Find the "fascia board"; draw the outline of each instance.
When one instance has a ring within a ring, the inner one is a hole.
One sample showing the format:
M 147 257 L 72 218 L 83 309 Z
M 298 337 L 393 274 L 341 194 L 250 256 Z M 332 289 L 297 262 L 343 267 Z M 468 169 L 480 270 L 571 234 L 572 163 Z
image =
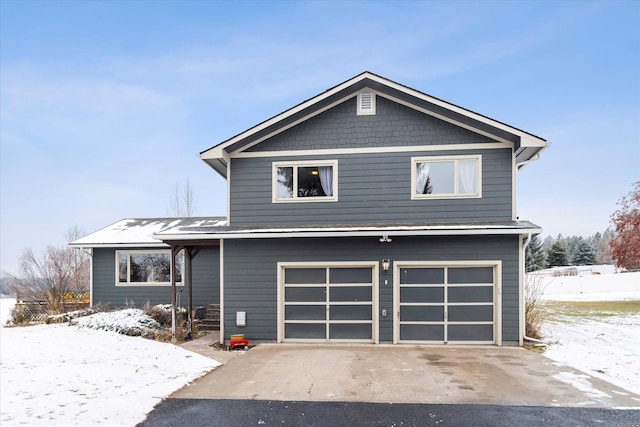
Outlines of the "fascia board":
M 129 242 L 127 243 L 69 243 L 68 246 L 76 248 L 128 248 L 132 247 L 143 248 L 165 248 L 170 247 L 163 242 L 151 243 L 141 243 Z
M 543 230 L 539 228 L 493 228 L 471 229 L 443 229 L 421 230 L 389 230 L 381 229 L 377 230 L 355 231 L 302 231 L 284 232 L 280 231 L 268 232 L 209 233 L 195 234 L 188 235 L 180 234 L 176 235 L 162 234 L 160 235 L 156 234 L 152 237 L 165 241 L 180 240 L 205 240 L 228 239 L 275 238 L 312 238 L 335 237 L 378 237 L 382 235 L 393 236 L 443 236 L 476 235 L 513 235 L 540 234 Z
M 286 118 L 299 112 L 320 101 L 333 95 L 358 82 L 367 78 L 371 78 L 375 76 L 368 72 L 364 72 L 314 97 L 295 106 L 290 109 L 271 118 L 235 136 L 230 139 L 207 150 L 203 151 L 200 155 L 202 159 L 211 158 L 216 158 L 220 157 L 225 148 L 253 134 L 261 131 Z

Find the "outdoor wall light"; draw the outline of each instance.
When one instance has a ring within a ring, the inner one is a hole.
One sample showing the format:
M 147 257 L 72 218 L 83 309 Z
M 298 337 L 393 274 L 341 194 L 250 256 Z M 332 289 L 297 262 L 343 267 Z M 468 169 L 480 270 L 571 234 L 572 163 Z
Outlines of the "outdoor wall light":
M 378 240 L 382 243 L 388 243 L 392 241 L 392 240 L 388 235 L 384 235 Z
M 382 268 L 384 272 L 389 271 L 390 265 L 390 260 L 388 259 L 383 259 L 382 262 Z

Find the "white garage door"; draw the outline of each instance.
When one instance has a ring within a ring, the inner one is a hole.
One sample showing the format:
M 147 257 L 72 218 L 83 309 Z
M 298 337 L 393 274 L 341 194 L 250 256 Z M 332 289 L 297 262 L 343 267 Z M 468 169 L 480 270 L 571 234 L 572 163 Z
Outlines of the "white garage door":
M 377 319 L 376 288 L 377 266 L 370 263 L 365 265 L 342 264 L 320 265 L 280 265 L 280 314 L 279 341 L 333 342 L 338 341 L 361 342 L 375 342 Z
M 492 344 L 496 342 L 496 297 L 497 282 L 495 265 L 444 265 L 416 264 L 406 265 L 398 264 L 395 269 L 394 294 L 396 313 L 394 328 L 394 341 L 402 343 L 457 343 Z

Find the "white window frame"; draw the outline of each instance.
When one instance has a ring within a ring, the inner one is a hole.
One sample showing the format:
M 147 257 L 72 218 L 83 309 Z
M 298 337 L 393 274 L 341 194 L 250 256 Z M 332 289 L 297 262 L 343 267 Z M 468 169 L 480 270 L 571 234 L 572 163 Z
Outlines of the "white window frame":
M 130 266 L 131 256 L 133 254 L 168 254 L 171 258 L 172 251 L 169 249 L 137 249 L 133 250 L 115 250 L 115 278 L 116 286 L 121 286 L 125 287 L 134 286 L 171 286 L 171 281 L 165 282 L 131 282 Z M 122 253 L 127 253 L 127 282 L 119 282 L 119 258 Z M 184 266 L 184 257 L 182 257 L 182 261 L 180 263 L 180 270 L 183 276 L 185 271 Z M 176 282 L 176 286 L 183 286 L 183 282 Z M 171 263 L 171 275 L 173 275 L 173 263 Z
M 334 202 L 338 200 L 338 160 L 320 160 L 316 161 L 311 160 L 307 161 L 298 161 L 272 162 L 272 203 L 295 203 L 318 202 Z M 332 167 L 332 196 L 304 197 L 298 197 L 297 167 L 311 167 L 313 166 L 319 167 L 328 166 Z M 293 198 L 277 198 L 278 194 L 277 169 L 281 167 L 293 167 Z
M 479 198 L 482 198 L 482 155 L 464 155 L 460 156 L 437 156 L 415 157 L 411 157 L 411 200 L 437 199 Z M 416 171 L 418 163 L 425 163 L 428 162 L 454 162 L 454 192 L 449 194 L 418 194 L 416 187 Z M 477 162 L 476 166 L 476 193 L 459 193 L 458 164 L 459 161 L 467 161 L 474 160 Z

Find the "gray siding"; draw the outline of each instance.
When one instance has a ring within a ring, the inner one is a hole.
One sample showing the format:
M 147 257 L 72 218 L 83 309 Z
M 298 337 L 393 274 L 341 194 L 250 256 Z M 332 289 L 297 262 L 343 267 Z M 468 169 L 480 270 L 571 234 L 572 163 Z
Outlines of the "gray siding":
M 132 304 L 137 307 L 142 307 L 148 300 L 150 304 L 171 304 L 171 286 L 116 286 L 115 267 L 115 249 L 109 248 L 96 248 L 93 252 L 93 304 L 108 304 L 113 307 L 118 307 Z M 203 248 L 193 260 L 193 272 L 192 276 L 193 290 L 193 308 L 210 304 L 219 303 L 219 248 L 215 248 Z M 187 306 L 187 291 L 185 286 L 180 295 L 180 302 L 182 306 Z M 184 287 L 177 287 L 178 291 Z
M 508 148 L 471 151 L 448 151 L 366 154 L 326 156 L 305 156 L 304 160 L 321 159 L 338 159 L 338 202 L 272 203 L 272 162 L 295 159 L 291 157 L 245 158 L 231 160 L 231 171 L 230 220 L 232 226 L 327 224 L 331 223 L 342 224 L 375 223 L 397 224 L 419 222 L 495 221 L 510 221 L 512 217 L 512 151 Z M 411 200 L 411 157 L 424 156 L 460 155 L 461 154 L 482 154 L 482 199 Z
M 358 116 L 356 112 L 357 102 L 355 97 L 293 127 L 252 147 L 248 151 L 276 151 L 348 148 L 358 148 L 473 143 L 496 142 L 487 137 L 448 123 L 382 97 L 378 95 L 376 114 Z
M 261 340 L 275 340 L 277 336 L 277 262 L 379 261 L 386 258 L 392 261 L 441 261 L 502 260 L 502 340 L 508 342 L 518 342 L 519 307 L 518 300 L 518 236 L 461 236 L 457 237 L 394 237 L 392 243 L 380 243 L 377 238 L 312 239 L 250 240 L 228 240 L 224 242 L 225 265 L 224 272 L 224 310 L 225 336 L 242 332 L 248 339 Z M 380 271 L 379 284 L 379 309 L 393 314 L 393 276 L 392 269 L 388 272 Z M 393 339 L 393 315 L 379 318 L 380 341 L 389 341 Z M 236 311 L 247 311 L 247 327 L 235 327 L 235 315 Z

